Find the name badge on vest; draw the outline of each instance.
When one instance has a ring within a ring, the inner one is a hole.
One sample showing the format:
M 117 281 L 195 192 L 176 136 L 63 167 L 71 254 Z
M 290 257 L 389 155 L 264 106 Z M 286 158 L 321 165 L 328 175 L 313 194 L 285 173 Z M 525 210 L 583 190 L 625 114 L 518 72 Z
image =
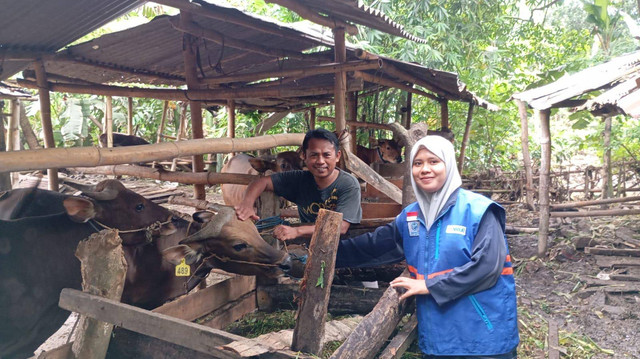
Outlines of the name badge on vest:
M 407 221 L 409 236 L 419 236 L 419 227 L 418 216 L 418 212 L 407 212 Z
M 454 234 L 465 235 L 466 233 L 466 228 L 465 226 L 457 225 L 448 225 L 446 229 L 446 233 L 450 234 Z

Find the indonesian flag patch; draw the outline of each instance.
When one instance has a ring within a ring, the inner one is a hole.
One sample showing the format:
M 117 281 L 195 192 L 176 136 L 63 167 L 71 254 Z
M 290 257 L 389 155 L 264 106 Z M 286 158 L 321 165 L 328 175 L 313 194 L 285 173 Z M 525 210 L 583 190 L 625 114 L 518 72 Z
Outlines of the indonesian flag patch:
M 418 212 L 407 212 L 407 215 L 406 220 L 409 221 L 417 221 L 418 219 Z

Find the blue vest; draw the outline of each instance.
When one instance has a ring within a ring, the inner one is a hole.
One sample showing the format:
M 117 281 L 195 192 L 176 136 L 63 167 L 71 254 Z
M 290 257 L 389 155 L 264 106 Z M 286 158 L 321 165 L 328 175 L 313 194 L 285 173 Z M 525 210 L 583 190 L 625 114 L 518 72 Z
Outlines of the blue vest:
M 519 342 L 517 319 L 515 283 L 510 258 L 508 253 L 503 271 L 496 285 L 489 289 L 459 298 L 442 306 L 438 305 L 430 295 L 416 295 L 420 349 L 425 353 L 431 355 L 453 355 L 464 356 L 504 354 L 516 347 Z M 396 219 L 396 224 L 402 235 L 404 251 L 409 269 L 412 277 L 426 280 L 445 273 L 470 261 L 473 241 L 483 215 L 491 205 L 499 206 L 485 197 L 460 188 L 455 204 L 440 214 L 428 232 L 417 202 L 407 206 Z M 501 221 L 504 231 L 505 215 L 502 209 Z

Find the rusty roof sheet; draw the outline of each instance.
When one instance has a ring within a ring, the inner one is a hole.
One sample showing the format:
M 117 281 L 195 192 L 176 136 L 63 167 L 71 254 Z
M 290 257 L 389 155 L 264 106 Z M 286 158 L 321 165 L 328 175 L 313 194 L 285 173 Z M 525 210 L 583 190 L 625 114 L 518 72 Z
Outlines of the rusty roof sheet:
M 402 26 L 392 20 L 386 15 L 380 11 L 369 7 L 365 5 L 359 0 L 292 0 L 322 15 L 326 15 L 347 22 L 358 24 L 397 36 L 406 38 L 413 41 L 426 44 L 427 41 L 406 32 Z
M 12 49 L 42 52 L 54 52 L 140 5 L 140 1 L 134 0 L 30 0 L 0 0 L 0 41 L 0 50 Z M 22 61 L 4 61 L 0 52 L 0 80 L 4 80 L 25 68 L 28 62 Z
M 640 51 L 636 51 L 625 55 L 620 56 L 609 61 L 586 69 L 571 75 L 565 76 L 550 84 L 515 94 L 512 97 L 527 103 L 533 108 L 539 110 L 544 110 L 559 106 L 565 101 L 576 98 L 597 90 L 607 90 L 626 80 L 631 75 L 640 71 Z
M 624 81 L 615 86 L 609 90 L 592 99 L 588 100 L 584 105 L 575 108 L 576 111 L 583 110 L 587 110 L 598 116 L 609 116 L 618 114 L 622 114 L 637 118 L 640 117 L 640 91 L 638 91 L 640 87 L 640 73 L 636 73 Z

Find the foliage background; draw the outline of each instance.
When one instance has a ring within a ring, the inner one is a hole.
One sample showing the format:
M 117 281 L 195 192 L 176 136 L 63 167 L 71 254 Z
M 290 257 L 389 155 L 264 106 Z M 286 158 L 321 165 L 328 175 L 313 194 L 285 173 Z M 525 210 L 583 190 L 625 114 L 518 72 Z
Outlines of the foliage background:
M 475 108 L 469 146 L 466 152 L 465 172 L 478 171 L 496 167 L 511 171 L 521 167 L 520 123 L 516 106 L 509 100 L 512 94 L 551 82 L 568 73 L 572 73 L 637 48 L 637 31 L 638 5 L 635 0 L 473 0 L 364 0 L 365 4 L 383 12 L 417 36 L 428 40 L 428 44 L 420 44 L 362 27 L 358 35 L 348 37 L 349 42 L 368 51 L 446 71 L 456 72 L 472 92 L 501 107 L 497 113 Z M 52 93 L 52 115 L 57 146 L 96 145 L 100 130 L 88 117 L 101 121 L 104 116 L 104 98 L 97 96 L 71 95 Z M 552 111 L 552 127 L 553 165 L 569 165 L 570 159 L 579 154 L 602 156 L 603 149 L 602 140 L 603 121 L 584 112 L 573 114 L 565 110 Z M 396 89 L 360 99 L 359 115 L 372 122 L 387 123 L 398 120 L 407 95 Z M 612 148 L 614 160 L 633 157 L 640 151 L 638 119 L 614 117 Z M 154 143 L 162 112 L 162 101 L 134 99 L 134 126 L 136 134 Z M 106 33 L 137 25 L 159 14 L 176 13 L 175 9 L 149 3 L 76 42 L 83 42 Z M 231 4 L 241 9 L 287 22 L 302 21 L 294 12 L 262 1 L 230 0 Z M 431 128 L 439 128 L 439 104 L 429 99 L 413 95 L 413 122 L 427 122 Z M 227 114 L 224 108 L 216 112 L 205 112 L 204 123 L 206 137 L 222 137 L 226 135 Z M 254 136 L 256 125 L 269 114 L 251 112 L 238 115 L 236 137 Z M 305 132 L 308 126 L 302 112 L 287 116 L 268 133 Z M 451 127 L 460 144 L 468 108 L 466 104 L 453 102 L 449 106 Z M 114 131 L 126 132 L 127 98 L 114 98 Z M 530 142 L 534 162 L 539 156 L 538 123 L 530 112 Z M 165 133 L 175 135 L 178 128 L 180 103 L 170 103 L 171 113 Z M 369 136 L 389 138 L 392 134 L 374 130 L 359 133 L 358 142 L 367 146 Z M 39 105 L 36 101 L 29 106 L 28 112 L 37 133 L 41 130 L 39 119 Z M 332 116 L 332 108 L 319 109 L 318 115 Z M 320 126 L 333 128 L 333 124 L 320 122 Z

